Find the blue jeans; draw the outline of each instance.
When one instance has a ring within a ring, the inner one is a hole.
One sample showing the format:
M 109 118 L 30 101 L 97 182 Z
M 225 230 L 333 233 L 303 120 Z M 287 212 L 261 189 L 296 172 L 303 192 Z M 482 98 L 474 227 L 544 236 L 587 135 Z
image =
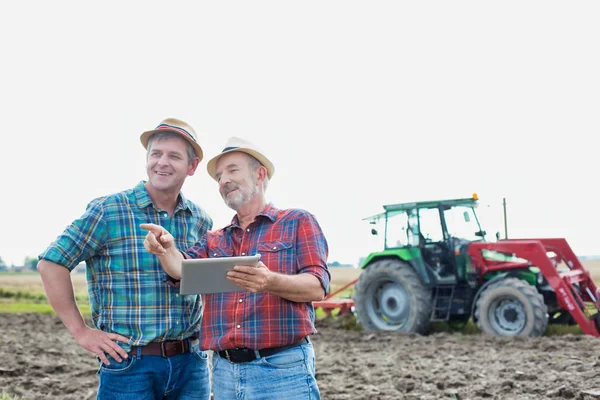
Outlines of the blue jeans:
M 199 350 L 197 344 L 193 346 L 191 352 L 166 358 L 159 356 L 142 356 L 139 347 L 136 355 L 131 355 L 120 363 L 109 357 L 110 365 L 101 364 L 99 371 L 99 385 L 97 399 L 104 400 L 178 399 L 182 400 L 195 399 L 210 400 L 210 385 L 207 353 Z
M 308 343 L 278 353 L 271 356 L 261 358 L 245 363 L 232 363 L 221 357 L 215 352 L 212 359 L 213 367 L 213 390 L 214 400 L 229 400 L 233 399 L 242 400 L 279 399 L 293 400 L 298 399 L 305 400 L 320 399 L 320 394 L 315 377 L 315 358 L 312 344 Z

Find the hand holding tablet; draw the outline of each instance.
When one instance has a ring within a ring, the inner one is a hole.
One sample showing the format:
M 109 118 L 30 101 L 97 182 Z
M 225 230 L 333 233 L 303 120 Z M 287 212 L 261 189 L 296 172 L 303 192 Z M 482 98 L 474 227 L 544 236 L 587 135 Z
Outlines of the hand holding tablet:
M 214 258 L 190 259 L 186 259 L 182 261 L 180 289 L 180 294 L 184 295 L 191 294 L 200 294 L 230 292 L 244 292 L 246 290 L 228 280 L 226 276 L 228 271 L 232 269 L 236 265 L 244 265 L 257 266 L 260 259 L 260 253 L 253 256 L 220 257 Z

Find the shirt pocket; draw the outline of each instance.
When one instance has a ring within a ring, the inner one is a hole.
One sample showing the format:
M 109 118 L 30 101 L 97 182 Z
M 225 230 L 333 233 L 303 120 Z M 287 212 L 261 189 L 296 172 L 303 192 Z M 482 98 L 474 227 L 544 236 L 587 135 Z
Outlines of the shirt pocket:
M 234 256 L 233 251 L 233 249 L 227 248 L 213 248 L 209 249 L 208 254 L 209 258 L 227 257 L 231 257 Z
M 261 260 L 270 270 L 286 274 L 296 274 L 296 262 L 294 254 L 295 250 L 291 241 L 279 241 L 273 241 L 259 244 L 257 248 L 258 251 L 261 255 Z

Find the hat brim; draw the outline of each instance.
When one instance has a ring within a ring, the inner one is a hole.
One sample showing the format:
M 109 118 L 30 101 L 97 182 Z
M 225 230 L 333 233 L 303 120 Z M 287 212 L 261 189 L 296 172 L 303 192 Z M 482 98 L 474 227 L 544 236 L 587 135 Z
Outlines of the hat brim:
M 210 176 L 215 180 L 217 180 L 216 173 L 216 166 L 218 161 L 223 155 L 234 152 L 242 152 L 252 156 L 258 160 L 267 170 L 267 174 L 270 180 L 274 173 L 274 165 L 265 156 L 253 149 L 239 147 L 241 148 L 234 148 L 223 152 L 214 157 L 208 161 L 207 166 L 207 170 Z
M 147 131 L 142 133 L 140 140 L 143 146 L 147 149 L 149 138 L 154 134 L 160 132 L 172 132 L 177 134 L 187 141 L 191 144 L 197 157 L 198 157 L 200 162 L 203 158 L 203 151 L 199 144 L 195 142 L 187 136 L 176 130 L 167 129 L 159 129 Z

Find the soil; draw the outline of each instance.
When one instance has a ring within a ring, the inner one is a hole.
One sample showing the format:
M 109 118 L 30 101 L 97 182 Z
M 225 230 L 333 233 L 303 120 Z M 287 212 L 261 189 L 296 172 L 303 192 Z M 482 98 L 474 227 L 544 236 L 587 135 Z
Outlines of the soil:
M 316 354 L 317 378 L 323 399 L 532 399 L 600 399 L 600 354 L 598 350 L 599 339 L 589 336 L 569 335 L 557 337 L 527 338 L 497 338 L 481 335 L 469 335 L 442 333 L 425 336 L 385 332 L 370 332 L 341 329 L 336 321 L 318 323 L 319 333 L 312 336 Z M 95 399 L 97 384 L 97 363 L 92 355 L 78 346 L 56 316 L 28 314 L 0 314 L 0 391 L 24 399 Z

